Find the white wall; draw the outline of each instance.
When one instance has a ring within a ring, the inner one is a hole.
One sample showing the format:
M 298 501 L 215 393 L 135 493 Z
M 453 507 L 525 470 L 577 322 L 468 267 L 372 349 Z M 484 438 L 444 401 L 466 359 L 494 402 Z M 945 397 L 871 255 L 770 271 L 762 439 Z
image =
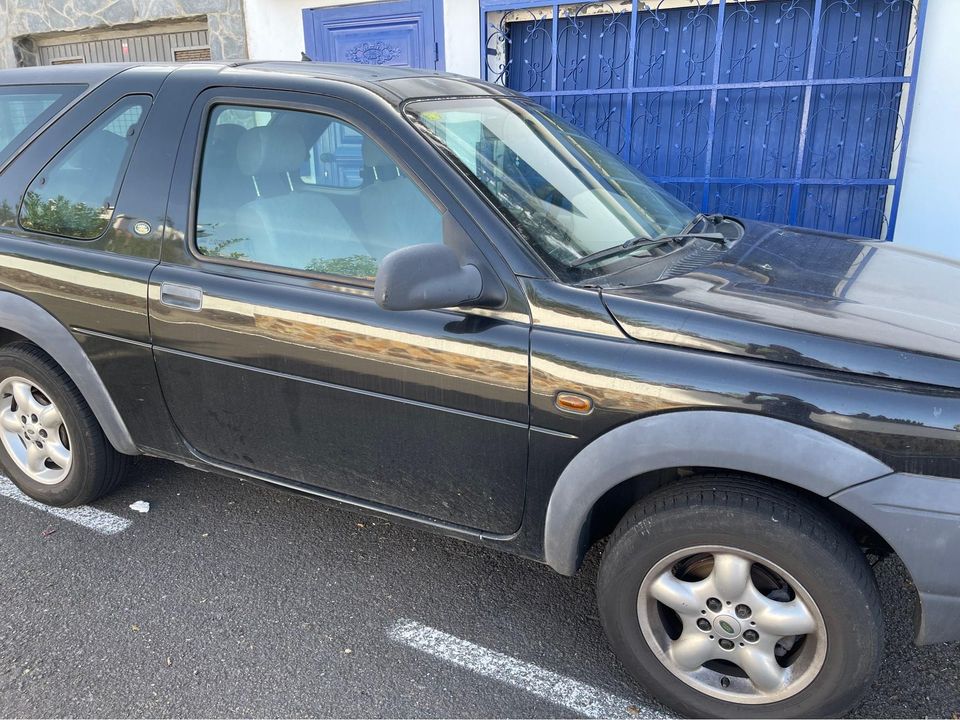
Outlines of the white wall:
M 301 60 L 300 53 L 305 50 L 302 14 L 303 9 L 327 6 L 352 4 L 364 0 L 244 0 L 248 53 L 250 59 L 261 60 Z
M 302 17 L 302 9 L 366 2 L 370 0 L 244 0 L 249 58 L 261 60 L 300 60 L 300 54 L 305 48 Z M 480 63 L 479 0 L 444 0 L 444 38 L 446 71 L 478 76 Z
M 960 212 L 960 65 L 957 61 L 956 43 L 960 33 L 960 0 L 927 0 L 928 5 L 913 112 L 904 170 L 904 179 L 895 231 L 895 241 L 934 252 L 960 257 L 960 234 L 955 230 L 956 223 L 947 220 L 947 214 Z
M 480 17 L 479 0 L 444 0 L 444 35 L 446 71 L 474 77 L 480 77 Z

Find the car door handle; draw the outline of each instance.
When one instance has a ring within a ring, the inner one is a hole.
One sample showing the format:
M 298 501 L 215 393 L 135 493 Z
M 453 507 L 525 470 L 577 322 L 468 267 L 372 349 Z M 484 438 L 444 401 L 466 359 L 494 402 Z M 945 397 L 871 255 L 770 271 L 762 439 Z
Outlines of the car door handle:
M 202 310 L 203 298 L 203 292 L 201 288 L 165 282 L 161 284 L 160 293 L 160 302 L 167 306 L 196 312 Z

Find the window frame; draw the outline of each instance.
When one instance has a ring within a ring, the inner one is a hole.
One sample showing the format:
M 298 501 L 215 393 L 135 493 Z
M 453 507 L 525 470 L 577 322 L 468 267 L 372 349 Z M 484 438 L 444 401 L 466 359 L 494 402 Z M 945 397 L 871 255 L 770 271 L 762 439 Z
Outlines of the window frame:
M 110 231 L 114 221 L 119 200 L 125 181 L 128 168 L 135 153 L 148 115 L 152 108 L 154 97 L 148 93 L 128 93 L 118 98 L 94 117 L 41 166 L 39 170 L 26 185 L 19 198 L 16 216 L 17 228 L 22 232 L 79 243 L 93 243 L 101 240 Z M 110 216 L 102 231 L 95 237 L 83 238 L 25 226 L 22 221 L 23 206 L 27 195 L 38 179 L 68 151 L 76 143 L 84 139 L 85 134 L 104 117 L 132 98 L 143 100 L 143 112 L 138 122 L 139 129 L 121 168 L 116 186 L 116 192 L 112 199 L 113 203 Z
M 374 280 L 352 276 L 303 270 L 254 261 L 207 255 L 200 252 L 197 242 L 199 195 L 203 158 L 209 131 L 211 115 L 218 106 L 227 105 L 268 110 L 283 110 L 303 112 L 324 116 L 348 125 L 375 142 L 436 208 L 442 218 L 449 211 L 426 183 L 397 154 L 388 142 L 383 141 L 388 131 L 378 132 L 372 124 L 361 121 L 336 107 L 335 104 L 347 104 L 347 100 L 319 94 L 307 96 L 299 91 L 262 88 L 241 88 L 221 87 L 212 89 L 197 99 L 203 104 L 196 135 L 189 200 L 186 247 L 190 256 L 202 266 L 218 266 L 272 273 L 280 278 L 297 278 L 323 282 L 346 289 L 373 291 Z M 305 99 L 281 98 L 277 96 L 286 93 L 300 95 Z

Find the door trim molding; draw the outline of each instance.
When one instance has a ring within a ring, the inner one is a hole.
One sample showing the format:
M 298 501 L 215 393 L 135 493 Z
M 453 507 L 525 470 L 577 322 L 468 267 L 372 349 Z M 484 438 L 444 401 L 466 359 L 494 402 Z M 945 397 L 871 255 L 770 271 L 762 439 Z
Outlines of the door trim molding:
M 161 352 L 195 360 L 204 361 L 245 371 L 258 373 L 287 380 L 302 382 L 322 387 L 404 404 L 430 410 L 444 412 L 463 417 L 487 421 L 522 429 L 533 429 L 529 423 L 495 417 L 430 403 L 328 382 L 321 380 L 240 363 L 158 345 L 153 345 L 154 352 Z M 536 430 L 553 434 L 557 432 L 544 428 L 536 428 Z

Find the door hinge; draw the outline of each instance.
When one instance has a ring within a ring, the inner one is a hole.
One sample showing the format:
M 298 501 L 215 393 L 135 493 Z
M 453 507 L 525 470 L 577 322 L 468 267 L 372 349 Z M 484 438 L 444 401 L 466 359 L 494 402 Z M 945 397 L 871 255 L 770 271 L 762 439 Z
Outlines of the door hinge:
M 435 42 L 434 46 L 435 52 L 435 69 L 439 65 L 440 57 L 439 42 Z

